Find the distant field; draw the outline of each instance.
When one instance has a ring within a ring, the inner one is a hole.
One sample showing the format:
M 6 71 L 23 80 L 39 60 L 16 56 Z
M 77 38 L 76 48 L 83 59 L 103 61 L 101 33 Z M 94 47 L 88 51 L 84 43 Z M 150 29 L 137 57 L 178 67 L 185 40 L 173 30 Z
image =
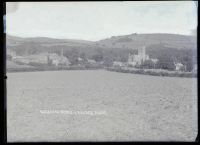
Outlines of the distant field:
M 31 72 L 8 73 L 7 88 L 7 137 L 9 142 L 18 141 L 121 141 L 160 141 L 171 140 L 194 141 L 197 134 L 197 78 L 187 78 L 165 77 L 143 75 L 120 73 L 101 70 L 71 70 L 69 71 L 53 71 Z M 107 114 L 99 115 L 85 115 L 53 114 L 42 114 L 39 110 L 57 110 L 82 111 L 105 111 Z

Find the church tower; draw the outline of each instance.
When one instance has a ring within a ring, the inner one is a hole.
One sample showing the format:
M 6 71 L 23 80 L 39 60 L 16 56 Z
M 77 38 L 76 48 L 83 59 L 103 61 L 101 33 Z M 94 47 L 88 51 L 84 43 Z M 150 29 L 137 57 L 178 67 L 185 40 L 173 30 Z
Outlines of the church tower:
M 138 54 L 142 60 L 143 61 L 145 61 L 146 57 L 146 53 L 145 46 L 141 47 L 143 48 L 138 49 Z

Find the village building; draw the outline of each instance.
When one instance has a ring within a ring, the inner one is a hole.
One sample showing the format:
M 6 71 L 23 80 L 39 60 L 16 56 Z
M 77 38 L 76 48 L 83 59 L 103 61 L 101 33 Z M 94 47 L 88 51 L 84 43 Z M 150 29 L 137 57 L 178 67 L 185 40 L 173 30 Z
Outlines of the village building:
M 115 61 L 113 62 L 113 66 L 120 67 L 121 67 L 125 66 L 123 62 Z
M 60 66 L 61 65 L 65 65 L 66 66 L 70 65 L 70 62 L 67 57 L 63 56 L 60 56 L 59 61 Z
M 39 54 L 38 54 L 23 56 L 14 56 L 12 59 L 14 62 L 24 64 L 36 63 L 43 64 L 47 64 L 48 60 L 47 62 L 47 55 L 43 53 Z
M 147 60 L 149 60 L 149 55 L 146 55 L 146 50 L 144 45 L 142 48 L 138 49 L 138 54 L 137 55 L 135 54 L 131 54 L 129 53 L 128 61 L 128 65 L 134 66 L 139 65 L 140 65 Z
M 48 56 L 49 62 L 50 60 L 53 65 L 58 66 L 59 62 L 59 61 L 58 57 L 59 58 L 58 54 L 54 53 L 52 53 L 48 54 Z
M 181 63 L 176 63 L 174 62 L 176 72 L 177 71 L 181 71 L 186 70 L 186 66 Z
M 17 56 L 13 57 L 13 61 L 18 63 L 25 64 L 35 63 L 40 64 L 45 64 L 47 65 L 49 60 L 50 60 L 52 64 L 56 66 L 60 65 L 64 65 L 68 66 L 70 63 L 68 59 L 64 56 L 60 56 L 55 53 L 50 53 L 52 54 L 46 53 L 39 53 L 41 54 L 37 54 L 25 56 Z
M 88 59 L 87 62 L 90 64 L 96 64 L 96 61 L 92 59 Z
M 53 59 L 52 62 L 53 65 L 58 66 L 59 64 L 59 60 L 57 59 Z
M 48 60 L 47 53 L 43 53 L 39 54 L 36 54 L 27 56 L 28 60 L 29 58 L 30 63 L 36 63 L 43 64 L 47 64 L 48 62 Z
M 193 67 L 192 72 L 196 73 L 197 71 L 197 65 L 196 63 Z
M 158 59 L 151 59 L 151 60 L 155 65 L 158 61 Z
M 66 66 L 70 65 L 70 63 L 67 57 L 61 55 L 60 57 L 59 55 L 55 53 L 50 53 L 52 54 L 48 54 L 48 59 L 53 62 L 51 63 L 56 66 L 61 65 L 65 65 Z
M 9 49 L 8 48 L 6 53 L 8 58 L 9 57 L 12 61 L 13 57 L 16 57 L 17 56 L 15 51 Z
M 79 56 L 77 60 L 80 62 L 84 60 L 80 57 Z
M 10 49 L 9 50 L 8 48 L 6 53 L 9 55 L 14 56 L 12 57 L 16 56 L 16 52 Z
M 23 56 L 15 56 L 13 57 L 12 58 L 13 62 L 20 64 L 29 64 L 29 62 L 30 62 L 28 58 Z
M 158 61 L 158 59 L 149 59 L 153 62 L 154 68 L 155 70 L 155 67 Z

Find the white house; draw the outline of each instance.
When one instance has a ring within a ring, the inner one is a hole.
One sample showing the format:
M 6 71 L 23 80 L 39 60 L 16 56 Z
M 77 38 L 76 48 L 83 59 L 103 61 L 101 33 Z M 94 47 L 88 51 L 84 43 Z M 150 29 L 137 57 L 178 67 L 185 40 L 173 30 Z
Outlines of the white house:
M 68 66 L 70 63 L 68 59 L 66 58 L 68 57 L 63 56 L 59 56 L 59 55 L 55 53 L 50 53 L 52 54 L 48 54 L 50 55 L 48 56 L 51 61 L 52 59 L 52 64 L 56 66 L 60 65 L 64 65 Z
M 124 66 L 123 62 L 115 61 L 113 62 L 113 66 L 117 66 L 121 67 Z
M 83 61 L 83 59 L 79 57 L 78 56 L 78 61 Z
M 158 61 L 158 59 L 150 59 L 155 65 Z
M 193 72 L 197 72 L 197 65 L 196 63 L 193 67 L 192 73 Z
M 174 63 L 175 67 L 176 72 L 177 71 L 180 71 L 186 68 L 185 67 L 182 63 Z
M 57 59 L 53 59 L 52 62 L 53 65 L 58 66 L 59 62 L 59 60 Z
M 153 63 L 154 65 L 154 69 L 156 64 L 157 64 L 158 60 L 159 59 L 150 59 Z
M 92 64 L 96 64 L 96 61 L 92 59 L 88 59 L 88 61 L 87 59 L 88 63 Z

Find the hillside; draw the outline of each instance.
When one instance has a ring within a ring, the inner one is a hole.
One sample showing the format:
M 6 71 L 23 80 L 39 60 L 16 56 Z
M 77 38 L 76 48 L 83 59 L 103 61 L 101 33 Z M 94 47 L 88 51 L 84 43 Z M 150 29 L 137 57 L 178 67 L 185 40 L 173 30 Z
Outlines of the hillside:
M 28 38 L 24 38 L 7 35 L 6 38 L 7 49 L 10 49 L 14 51 L 19 55 L 23 55 L 39 53 L 44 52 L 56 52 L 60 51 L 60 49 L 68 50 L 76 48 L 81 49 L 87 48 L 91 48 L 94 44 L 94 42 L 90 41 L 81 40 L 69 39 L 58 39 L 43 37 Z
M 113 37 L 98 41 L 97 44 L 98 45 L 111 48 L 125 48 L 136 49 L 141 46 L 144 46 L 144 44 L 147 48 L 153 45 L 161 45 L 166 47 L 170 47 L 180 49 L 194 49 L 197 47 L 196 43 L 197 41 L 195 37 L 194 36 L 190 36 L 173 34 L 163 34 L 159 33 L 151 34 L 136 34 L 135 32 L 135 34 L 119 36 L 113 36 Z
M 15 46 L 27 43 L 33 44 L 36 43 L 43 46 L 44 44 L 44 46 L 53 45 L 64 45 L 69 46 L 67 45 L 72 46 L 80 46 L 78 45 L 86 46 L 91 44 L 94 42 L 82 40 L 70 39 L 59 39 L 44 37 L 39 37 L 25 38 L 17 37 L 9 35 L 6 36 L 7 44 L 9 46 Z
M 79 47 L 83 48 L 88 47 L 88 48 L 92 47 L 113 48 L 120 48 L 137 49 L 141 46 L 146 46 L 147 48 L 151 46 L 157 45 L 161 45 L 167 47 L 175 48 L 180 49 L 196 49 L 197 45 L 196 43 L 197 41 L 195 37 L 194 36 L 190 36 L 173 34 L 162 34 L 157 33 L 153 34 L 135 34 L 119 36 L 113 36 L 113 37 L 94 42 L 90 41 L 81 40 L 67 39 L 57 39 L 44 37 L 26 38 L 15 37 L 13 36 L 7 35 L 7 43 L 8 49 L 12 47 L 13 48 L 19 46 L 27 50 L 27 46 L 28 44 L 30 48 L 34 46 L 35 45 L 37 45 L 37 47 L 45 48 L 55 46 L 61 46 L 64 48 Z

